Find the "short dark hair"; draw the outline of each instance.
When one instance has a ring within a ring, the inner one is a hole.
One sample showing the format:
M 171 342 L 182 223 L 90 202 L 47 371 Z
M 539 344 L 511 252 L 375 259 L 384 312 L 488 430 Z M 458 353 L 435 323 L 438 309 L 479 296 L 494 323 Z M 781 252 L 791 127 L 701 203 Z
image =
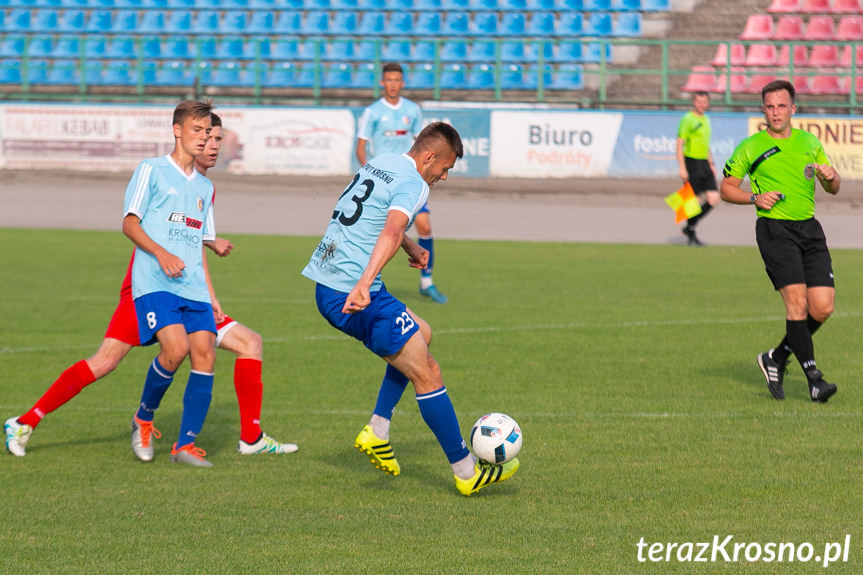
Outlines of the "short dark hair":
M 214 113 L 211 113 L 211 123 L 212 127 L 220 127 L 222 126 L 222 122 L 221 117 Z
M 435 122 L 428 124 L 419 134 L 411 150 L 420 150 L 428 148 L 436 148 L 441 144 L 445 144 L 455 153 L 457 158 L 462 158 L 464 153 L 463 146 L 460 136 L 456 129 L 448 123 L 440 122 Z
M 209 101 L 188 100 L 184 100 L 177 105 L 173 114 L 173 125 L 182 124 L 187 118 L 196 119 L 204 118 L 212 115 L 213 104 Z
M 786 80 L 774 80 L 765 85 L 761 90 L 762 102 L 763 103 L 766 96 L 769 93 L 785 90 L 789 93 L 793 105 L 795 100 L 796 92 L 794 85 L 790 82 Z
M 389 72 L 397 72 L 404 75 L 404 72 L 402 67 L 399 63 L 391 62 L 383 65 L 382 70 L 382 75 L 383 75 Z
M 697 91 L 693 93 L 693 100 L 697 97 L 706 97 L 710 98 L 710 94 L 706 91 Z

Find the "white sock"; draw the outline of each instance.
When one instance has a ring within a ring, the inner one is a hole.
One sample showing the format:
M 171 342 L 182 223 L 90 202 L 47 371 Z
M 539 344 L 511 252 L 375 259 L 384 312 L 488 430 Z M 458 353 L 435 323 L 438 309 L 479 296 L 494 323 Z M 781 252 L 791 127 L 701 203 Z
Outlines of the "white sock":
M 429 276 L 421 275 L 420 284 L 420 288 L 425 290 L 426 289 L 427 289 L 433 285 L 433 281 L 431 276 Z
M 474 476 L 476 459 L 471 453 L 469 455 L 458 461 L 451 464 L 454 474 L 461 479 L 469 479 Z
M 370 420 L 369 425 L 371 426 L 374 433 L 379 439 L 385 440 L 389 440 L 390 420 L 375 414 L 373 414 Z

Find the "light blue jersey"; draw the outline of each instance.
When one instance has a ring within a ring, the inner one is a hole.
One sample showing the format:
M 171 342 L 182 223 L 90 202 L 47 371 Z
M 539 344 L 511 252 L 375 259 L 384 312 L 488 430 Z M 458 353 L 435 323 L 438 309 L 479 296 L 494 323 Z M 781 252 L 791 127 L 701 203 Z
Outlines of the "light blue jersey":
M 382 98 L 366 108 L 358 121 L 357 135 L 359 139 L 368 140 L 371 144 L 371 152 L 370 157 L 378 156 L 387 153 L 394 153 L 399 154 L 409 151 L 415 138 L 422 129 L 422 115 L 420 107 L 415 103 L 405 98 L 400 98 L 399 102 L 395 107 Z
M 351 291 L 364 272 L 378 238 L 383 229 L 390 210 L 399 210 L 409 217 L 409 227 L 417 213 L 428 198 L 429 186 L 420 175 L 413 159 L 404 154 L 386 154 L 374 158 L 359 170 L 350 184 L 339 198 L 325 234 L 304 270 L 303 275 L 334 290 L 347 293 Z M 378 291 L 382 285 L 379 275 L 374 281 L 369 291 Z
M 134 299 L 149 293 L 166 291 L 189 300 L 211 303 L 203 267 L 202 256 L 203 240 L 216 239 L 212 212 L 213 184 L 196 170 L 189 175 L 185 174 L 169 155 L 143 161 L 138 166 L 127 187 L 124 205 L 124 216 L 132 214 L 140 218 L 142 228 L 152 240 L 183 260 L 186 268 L 180 278 L 171 278 L 165 275 L 156 258 L 136 247 L 132 272 L 132 294 Z

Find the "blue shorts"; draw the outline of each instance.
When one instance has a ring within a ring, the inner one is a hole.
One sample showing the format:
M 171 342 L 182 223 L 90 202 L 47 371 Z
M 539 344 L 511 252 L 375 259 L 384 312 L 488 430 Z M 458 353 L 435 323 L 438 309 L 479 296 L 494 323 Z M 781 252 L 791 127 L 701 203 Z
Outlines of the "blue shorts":
M 161 329 L 169 325 L 182 324 L 188 334 L 198 331 L 209 331 L 217 334 L 213 310 L 210 303 L 189 300 L 168 292 L 152 292 L 135 299 L 135 308 L 138 321 L 138 327 L 141 345 L 151 345 L 156 342 L 156 333 Z
M 425 202 L 418 212 L 417 211 L 417 215 L 424 213 L 430 213 L 428 202 Z
M 405 305 L 389 293 L 384 286 L 377 292 L 371 292 L 371 303 L 365 310 L 351 314 L 341 312 L 348 294 L 317 284 L 316 289 L 316 303 L 321 314 L 332 325 L 344 333 L 359 340 L 376 355 L 383 357 L 396 354 L 419 329 L 419 325 L 408 312 Z

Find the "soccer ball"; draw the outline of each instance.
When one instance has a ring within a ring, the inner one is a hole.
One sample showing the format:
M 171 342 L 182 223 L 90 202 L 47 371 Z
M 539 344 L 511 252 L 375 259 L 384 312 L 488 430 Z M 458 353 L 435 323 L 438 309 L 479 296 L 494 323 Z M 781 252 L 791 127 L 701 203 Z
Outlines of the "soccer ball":
M 503 464 L 517 456 L 522 446 L 522 432 L 515 420 L 505 414 L 499 413 L 490 413 L 479 418 L 472 428 L 470 435 L 470 446 L 475 456 L 481 460 L 494 464 Z

